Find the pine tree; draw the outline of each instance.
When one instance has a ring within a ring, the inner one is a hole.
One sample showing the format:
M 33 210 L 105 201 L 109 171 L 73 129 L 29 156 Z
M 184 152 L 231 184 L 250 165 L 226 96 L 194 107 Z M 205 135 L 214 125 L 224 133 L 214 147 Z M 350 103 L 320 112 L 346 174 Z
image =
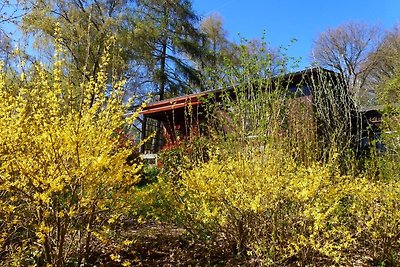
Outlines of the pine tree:
M 138 0 L 137 5 L 135 28 L 132 40 L 136 43 L 142 62 L 152 79 L 153 85 L 156 89 L 156 94 L 159 100 L 192 91 L 191 87 L 199 83 L 199 73 L 194 67 L 189 58 L 198 57 L 200 53 L 200 49 L 198 45 L 200 35 L 197 27 L 198 19 L 193 10 L 190 1 L 186 0 L 166 0 L 162 1 L 150 0 Z

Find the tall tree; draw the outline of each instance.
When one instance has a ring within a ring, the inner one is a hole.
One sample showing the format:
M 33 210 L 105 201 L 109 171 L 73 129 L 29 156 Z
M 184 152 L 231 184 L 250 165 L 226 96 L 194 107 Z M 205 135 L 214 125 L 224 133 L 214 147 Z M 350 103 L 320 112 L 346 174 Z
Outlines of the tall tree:
M 201 42 L 202 56 L 196 62 L 202 74 L 202 90 L 205 90 L 216 87 L 218 79 L 223 79 L 226 60 L 227 61 L 235 62 L 237 58 L 237 49 L 236 45 L 228 40 L 227 37 L 228 33 L 223 26 L 223 20 L 220 14 L 216 13 L 215 12 L 201 21 L 200 30 L 202 34 Z
M 7 67 L 12 51 L 11 40 L 8 35 L 6 35 L 4 31 L 0 30 L 0 62 L 1 60 L 5 67 L 6 65 Z
M 110 0 L 24 0 L 25 4 L 29 12 L 24 18 L 22 26 L 26 32 L 35 34 L 37 46 L 50 55 L 53 53 L 52 48 L 55 42 L 59 42 L 66 48 L 67 54 L 67 58 L 70 64 L 69 73 L 75 75 L 75 82 L 78 75 L 87 79 L 91 77 L 96 77 L 104 51 L 104 46 L 108 39 L 113 35 L 116 39 L 114 50 L 110 52 L 112 56 L 109 70 L 113 72 L 109 77 L 122 76 L 127 69 L 127 63 L 130 59 L 125 46 L 121 45 L 122 31 L 123 22 L 131 11 L 128 1 Z M 60 36 L 55 36 L 55 29 L 58 27 L 62 28 Z
M 152 86 L 158 100 L 162 100 L 168 97 L 172 97 L 180 94 L 193 92 L 193 85 L 199 84 L 199 73 L 194 67 L 193 63 L 190 59 L 198 57 L 200 53 L 198 42 L 200 34 L 197 27 L 198 23 L 198 18 L 192 9 L 190 0 L 138 0 L 137 5 L 134 23 L 134 29 L 132 39 L 140 56 L 138 60 L 151 78 L 150 86 Z M 152 145 L 152 150 L 158 150 L 161 144 L 161 123 L 158 121 L 156 135 Z
M 151 76 L 159 99 L 161 100 L 167 97 L 175 96 L 179 94 L 191 92 L 191 85 L 199 83 L 199 74 L 189 59 L 193 57 L 198 57 L 200 52 L 198 45 L 198 40 L 200 35 L 197 26 L 198 22 L 198 18 L 192 9 L 191 2 L 187 0 L 138 0 L 136 13 L 135 28 L 132 39 L 136 42 L 137 48 L 141 57 L 141 62 L 148 71 Z
M 391 78 L 395 75 L 397 66 L 400 62 L 400 25 L 397 25 L 390 31 L 386 33 L 381 44 L 376 52 L 370 55 L 369 61 L 377 62 L 376 63 L 371 73 L 369 81 L 374 87 L 379 87 L 380 84 L 386 80 Z
M 214 13 L 202 20 L 200 27 L 201 32 L 205 35 L 208 46 L 209 44 L 209 49 L 212 54 L 211 63 L 215 66 L 217 63 L 218 58 L 219 60 L 218 54 L 226 48 L 229 42 L 226 37 L 228 32 L 223 28 L 223 21 L 221 15 L 217 13 Z
M 380 48 L 374 56 L 378 57 L 380 60 L 373 72 L 374 76 L 372 77 L 375 85 L 378 89 L 378 95 L 382 103 L 392 103 L 397 105 L 400 100 L 400 24 L 391 31 L 387 33 L 383 42 Z
M 328 29 L 320 34 L 314 42 L 314 46 L 312 52 L 312 56 L 319 66 L 339 72 L 343 78 L 348 88 L 359 101 L 365 94 L 365 84 L 378 59 L 369 60 L 369 55 L 378 49 L 381 39 L 381 31 L 378 27 L 356 22 L 350 22 L 335 28 Z
M 12 45 L 13 45 L 12 34 L 9 29 L 15 28 L 15 25 L 23 15 L 24 13 L 18 1 L 16 0 L 5 0 L 0 2 L 0 60 L 3 64 L 3 69 L 6 69 L 10 65 L 12 58 L 12 54 L 13 50 Z

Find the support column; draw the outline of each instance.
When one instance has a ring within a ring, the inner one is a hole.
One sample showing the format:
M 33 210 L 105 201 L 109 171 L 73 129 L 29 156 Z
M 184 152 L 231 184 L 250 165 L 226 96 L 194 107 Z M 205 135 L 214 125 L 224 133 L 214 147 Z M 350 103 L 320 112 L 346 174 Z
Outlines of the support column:
M 145 140 L 147 136 L 146 129 L 147 131 L 147 119 L 146 115 L 143 115 L 142 126 L 141 137 L 141 141 Z M 140 153 L 144 154 L 145 152 L 145 143 L 143 143 L 140 148 Z

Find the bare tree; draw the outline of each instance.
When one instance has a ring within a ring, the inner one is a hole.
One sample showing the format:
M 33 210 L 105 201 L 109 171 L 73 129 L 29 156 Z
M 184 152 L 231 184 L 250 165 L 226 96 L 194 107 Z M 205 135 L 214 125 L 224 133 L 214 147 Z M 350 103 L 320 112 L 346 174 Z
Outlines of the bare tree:
M 214 13 L 207 17 L 201 22 L 200 29 L 207 39 L 210 52 L 212 54 L 212 58 L 211 63 L 215 66 L 217 63 L 218 57 L 218 53 L 226 48 L 229 44 L 227 37 L 227 31 L 223 27 L 223 20 L 220 14 Z
M 198 66 L 201 71 L 203 84 L 201 86 L 201 90 L 205 90 L 216 87 L 217 81 L 224 78 L 224 66 L 227 61 L 235 61 L 237 57 L 236 53 L 237 53 L 235 44 L 234 44 L 227 39 L 228 33 L 224 28 L 223 19 L 220 14 L 214 13 L 209 16 L 204 18 L 201 22 L 200 27 L 200 31 L 202 35 L 201 44 L 201 53 L 202 55 L 197 61 Z
M 6 67 L 8 64 L 9 60 L 12 50 L 11 42 L 10 38 L 4 31 L 0 29 L 0 60 Z
M 383 82 L 387 79 L 392 78 L 395 72 L 396 68 L 400 62 L 400 24 L 390 31 L 386 33 L 382 42 L 378 50 L 374 53 L 370 55 L 369 60 L 376 63 L 370 75 L 369 80 L 372 86 L 377 87 Z
M 14 0 L 2 0 L 4 1 L 0 1 L 0 25 L 4 24 L 5 23 L 15 23 L 24 15 L 24 11 L 23 8 L 19 2 L 20 1 Z
M 365 95 L 366 91 L 365 84 L 376 63 L 379 59 L 376 57 L 370 57 L 370 55 L 378 50 L 382 39 L 382 32 L 379 27 L 357 22 L 351 22 L 342 25 L 336 28 L 331 28 L 321 33 L 314 42 L 314 46 L 312 51 L 312 55 L 317 64 L 322 67 L 339 72 L 344 80 L 345 84 L 356 98 L 359 103 Z
M 10 63 L 12 55 L 12 47 L 13 41 L 12 36 L 13 34 L 9 31 L 13 31 L 16 25 L 24 14 L 24 10 L 19 1 L 15 0 L 4 0 L 0 2 L 0 60 L 3 65 L 3 71 L 7 68 Z

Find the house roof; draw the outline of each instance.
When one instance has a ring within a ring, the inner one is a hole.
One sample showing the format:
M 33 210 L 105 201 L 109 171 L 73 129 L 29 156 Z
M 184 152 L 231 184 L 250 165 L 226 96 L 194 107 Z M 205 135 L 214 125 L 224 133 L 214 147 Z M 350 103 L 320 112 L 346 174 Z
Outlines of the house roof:
M 205 91 L 203 92 L 186 95 L 151 103 L 145 107 L 141 113 L 141 114 L 146 115 L 150 115 L 156 113 L 182 108 L 191 105 L 197 105 L 202 103 L 203 102 L 199 99 L 206 96 L 211 93 L 214 93 L 218 90 L 211 90 L 209 91 Z
M 229 87 L 221 89 L 214 89 L 197 93 L 186 95 L 164 100 L 159 101 L 148 104 L 143 110 L 141 114 L 151 118 L 158 119 L 162 119 L 166 113 L 172 112 L 190 106 L 197 106 L 203 103 L 203 100 L 209 96 L 210 94 L 217 95 L 220 93 L 228 91 L 233 90 L 234 86 Z M 304 70 L 292 73 L 289 73 L 282 76 L 276 76 L 276 78 L 279 77 L 285 81 L 290 81 L 290 83 L 297 84 L 301 83 L 305 76 L 309 76 L 313 74 L 318 73 L 318 71 L 328 72 L 334 74 L 335 72 L 321 68 L 309 68 Z

